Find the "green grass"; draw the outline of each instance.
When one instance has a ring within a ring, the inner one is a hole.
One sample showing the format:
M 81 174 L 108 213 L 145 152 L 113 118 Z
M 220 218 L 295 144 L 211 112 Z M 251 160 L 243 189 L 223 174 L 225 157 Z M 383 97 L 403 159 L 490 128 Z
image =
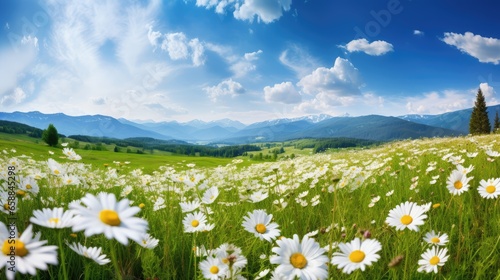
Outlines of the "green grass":
M 86 236 L 80 231 L 73 237 L 69 228 L 56 230 L 35 225 L 34 230 L 41 232 L 41 239 L 59 247 L 59 258 L 64 253 L 67 269 L 65 273 L 61 265 L 50 265 L 48 271 L 38 271 L 39 279 L 160 279 L 198 279 L 203 277 L 197 265 L 206 257 L 194 257 L 193 247 L 198 246 L 214 249 L 225 243 L 235 244 L 249 261 L 241 273 L 250 280 L 265 269 L 275 270 L 276 265 L 270 264 L 269 259 L 276 244 L 260 240 L 242 227 L 243 217 L 256 209 L 264 209 L 279 226 L 281 236 L 289 238 L 296 234 L 301 238 L 306 234 L 316 232 L 313 237 L 322 247 L 340 242 L 347 242 L 367 231 L 382 244 L 381 257 L 363 272 L 358 270 L 348 275 L 333 265 L 327 265 L 329 279 L 500 279 L 500 236 L 500 213 L 499 198 L 483 199 L 477 191 L 481 179 L 500 178 L 500 159 L 488 156 L 486 150 L 500 151 L 499 138 L 495 135 L 475 137 L 432 139 L 394 142 L 370 149 L 342 150 L 324 154 L 301 155 L 294 159 L 274 162 L 258 162 L 242 157 L 242 162 L 225 159 L 202 158 L 170 155 L 141 155 L 100 151 L 74 150 L 83 157 L 78 163 L 62 159 L 61 149 L 48 147 L 25 139 L 0 135 L 0 152 L 5 149 L 8 154 L 1 153 L 2 173 L 16 156 L 18 175 L 28 176 L 38 168 L 48 175 L 38 181 L 40 193 L 19 199 L 18 223 L 21 230 L 25 229 L 35 209 L 61 207 L 68 209 L 69 203 L 91 193 L 107 192 L 132 201 L 132 206 L 145 205 L 137 216 L 147 220 L 150 234 L 159 240 L 159 245 L 153 249 L 145 249 L 134 243 L 124 246 L 101 235 Z M 215 227 L 210 231 L 191 233 L 184 232 L 183 220 L 188 213 L 182 213 L 179 202 L 202 198 L 206 187 L 217 187 L 220 193 L 214 202 L 200 209 Z M 422 237 L 431 230 L 448 234 L 450 240 L 446 245 L 450 259 L 434 274 L 417 272 L 419 258 L 428 247 Z M 405 201 L 432 205 L 419 231 L 397 230 L 385 223 L 389 211 Z M 76 254 L 64 245 L 59 245 L 59 235 L 71 242 L 79 242 L 87 246 L 102 247 L 104 254 L 115 259 L 111 264 L 101 266 Z M 467 176 L 472 177 L 469 190 L 460 195 L 452 195 L 446 187 L 448 178 L 458 162 L 467 167 L 474 167 Z M 49 157 L 55 159 L 80 180 L 80 185 L 65 185 L 60 177 L 51 174 L 46 162 Z M 257 191 L 269 192 L 269 197 L 254 204 L 245 198 Z M 389 262 L 401 255 L 405 256 L 398 265 L 388 268 Z M 131 161 L 129 165 L 116 165 L 113 161 Z M 330 257 L 337 248 L 324 253 Z M 471 152 L 478 152 L 476 157 L 468 157 Z M 313 205 L 315 199 L 319 199 L 319 204 Z M 187 163 L 196 163 L 190 168 Z M 3 222 L 8 221 L 4 213 Z M 144 172 L 133 171 L 139 168 Z

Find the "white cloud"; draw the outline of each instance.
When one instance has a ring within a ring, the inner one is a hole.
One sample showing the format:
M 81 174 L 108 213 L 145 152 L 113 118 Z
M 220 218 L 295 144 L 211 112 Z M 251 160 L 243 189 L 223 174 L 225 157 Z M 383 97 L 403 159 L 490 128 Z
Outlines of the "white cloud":
M 495 38 L 491 38 L 483 37 L 479 35 L 475 35 L 471 32 L 467 32 L 464 34 L 460 34 L 449 32 L 445 32 L 443 40 L 446 44 L 454 46 L 461 51 L 470 55 L 476 58 L 481 62 L 486 63 L 492 63 L 496 65 L 500 64 L 500 40 Z
M 369 55 L 378 56 L 385 54 L 393 50 L 393 45 L 385 41 L 378 40 L 370 43 L 365 39 L 363 38 L 361 39 L 353 40 L 344 46 L 340 46 L 350 52 L 360 52 L 358 51 L 364 52 Z
M 198 38 L 197 38 L 190 40 L 189 45 L 191 49 L 191 55 L 192 61 L 194 66 L 200 66 L 204 64 L 205 62 L 204 50 L 204 46 L 200 42 Z
M 414 29 L 413 34 L 419 36 L 423 36 L 424 34 L 424 32 L 419 30 L 415 30 Z
M 247 20 L 252 22 L 256 16 L 258 20 L 266 23 L 270 23 L 278 19 L 282 16 L 282 11 L 289 11 L 291 6 L 291 0 L 246 0 L 241 4 L 235 4 L 235 10 L 233 14 L 236 19 Z
M 169 55 L 172 60 L 186 59 L 189 53 L 188 51 L 187 38 L 185 34 L 181 32 L 175 33 L 169 33 L 164 35 L 164 39 L 161 46 L 161 49 L 168 52 Z
M 313 57 L 302 48 L 297 45 L 292 44 L 285 50 L 280 54 L 279 59 L 281 63 L 296 73 L 296 75 L 300 78 L 310 73 L 317 68 L 319 64 L 315 58 Z
M 234 73 L 234 77 L 238 78 L 246 75 L 250 72 L 256 70 L 256 65 L 251 62 L 257 60 L 258 60 L 259 56 L 262 52 L 262 50 L 258 50 L 258 51 L 250 53 L 245 53 L 243 57 L 237 59 L 237 61 L 232 63 L 230 67 L 231 71 Z
M 290 104 L 297 103 L 301 101 L 301 96 L 294 86 L 291 82 L 282 82 L 284 83 L 276 84 L 272 87 L 268 86 L 264 87 L 264 92 L 266 102 L 277 102 L 281 103 Z
M 150 24 L 149 23 L 146 27 L 148 28 L 148 39 L 151 45 L 155 47 L 155 49 L 160 44 L 161 32 L 157 31 L 153 31 L 153 26 Z
M 16 87 L 13 91 L 7 94 L 0 95 L 0 104 L 3 108 L 17 104 L 18 104 L 25 100 L 26 96 L 26 94 L 22 88 L 18 87 Z
M 197 0 L 196 2 L 196 6 L 203 7 L 207 8 L 205 9 L 211 9 L 209 8 L 215 7 L 215 9 L 216 13 L 220 14 L 224 14 L 226 8 L 230 3 L 234 3 L 236 1 L 234 0 Z
M 216 86 L 208 87 L 203 88 L 203 89 L 208 95 L 210 99 L 214 102 L 215 102 L 221 97 L 225 96 L 229 96 L 234 97 L 244 93 L 245 91 L 244 87 L 239 83 L 230 79 L 223 81 L 217 85 Z
M 475 96 L 477 90 L 462 91 L 452 90 L 436 91 L 425 93 L 419 96 L 415 96 L 406 98 L 406 108 L 408 113 L 413 114 L 439 114 L 473 107 Z
M 29 37 L 30 39 L 24 37 L 20 43 L 18 49 L 10 48 L 9 47 L 0 49 L 0 71 L 1 82 L 0 83 L 0 98 L 5 95 L 11 96 L 13 91 L 17 86 L 21 78 L 26 75 L 29 67 L 35 60 L 37 56 L 37 46 L 38 46 L 36 37 Z
M 320 67 L 315 70 L 310 74 L 302 78 L 297 84 L 298 86 L 302 87 L 302 91 L 307 94 L 316 95 L 318 94 L 327 95 L 334 97 L 348 96 L 360 94 L 361 81 L 358 69 L 353 66 L 347 59 L 337 57 L 335 61 L 334 66 L 330 68 Z

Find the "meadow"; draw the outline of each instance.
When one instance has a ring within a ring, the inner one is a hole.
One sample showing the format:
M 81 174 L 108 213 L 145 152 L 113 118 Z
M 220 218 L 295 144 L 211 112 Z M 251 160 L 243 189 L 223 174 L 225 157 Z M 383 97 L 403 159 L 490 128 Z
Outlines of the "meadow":
M 251 161 L 247 158 L 225 159 L 186 157 L 171 155 L 138 155 L 54 148 L 20 139 L 0 139 L 0 179 L 3 188 L 0 197 L 3 206 L 2 222 L 9 227 L 0 227 L 0 241 L 3 245 L 0 257 L 1 276 L 14 277 L 8 261 L 14 259 L 17 279 L 166 279 L 293 279 L 297 276 L 305 279 L 500 279 L 500 232 L 498 196 L 500 192 L 500 143 L 497 135 L 396 141 L 367 149 L 346 149 L 311 155 L 306 153 L 273 162 Z M 13 249 L 8 245 L 13 238 L 19 246 Z M 22 236 L 11 236 L 12 227 Z

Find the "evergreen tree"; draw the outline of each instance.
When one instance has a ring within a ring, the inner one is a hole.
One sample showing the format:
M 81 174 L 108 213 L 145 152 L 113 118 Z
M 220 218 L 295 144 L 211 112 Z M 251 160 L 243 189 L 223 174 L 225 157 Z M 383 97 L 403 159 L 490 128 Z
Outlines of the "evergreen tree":
M 42 132 L 42 140 L 48 144 L 49 146 L 53 146 L 54 147 L 58 144 L 59 138 L 57 130 L 54 126 L 53 124 L 49 124 L 48 128 Z
M 485 99 L 481 89 L 479 89 L 477 94 L 475 104 L 471 116 L 469 126 L 469 133 L 474 135 L 479 134 L 485 134 L 490 133 L 491 126 L 490 126 Z
M 498 132 L 498 130 L 500 127 L 500 120 L 499 115 L 497 110 L 496 112 L 494 122 L 493 128 L 493 132 Z

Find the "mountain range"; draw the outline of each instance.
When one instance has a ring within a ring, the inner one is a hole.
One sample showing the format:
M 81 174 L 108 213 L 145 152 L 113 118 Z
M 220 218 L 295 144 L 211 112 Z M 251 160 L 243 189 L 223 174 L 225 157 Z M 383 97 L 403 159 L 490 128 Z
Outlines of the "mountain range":
M 42 129 L 52 124 L 57 128 L 59 133 L 66 135 L 83 135 L 124 139 L 134 137 L 147 137 L 164 140 L 176 139 L 194 143 L 219 143 L 234 144 L 249 143 L 259 141 L 281 141 L 300 138 L 324 138 L 343 137 L 383 141 L 401 139 L 429 137 L 455 136 L 468 134 L 468 126 L 472 108 L 435 115 L 418 115 L 414 114 L 395 117 L 372 115 L 353 117 L 348 116 L 336 117 L 324 114 L 307 116 L 296 118 L 283 118 L 253 123 L 249 125 L 230 119 L 224 119 L 207 122 L 198 120 L 182 123 L 176 121 L 162 122 L 141 122 L 101 115 L 69 116 L 61 113 L 51 114 L 44 114 L 38 111 L 30 112 L 0 112 L 0 120 L 14 121 Z M 500 105 L 487 107 L 491 124 L 496 112 L 500 110 Z

